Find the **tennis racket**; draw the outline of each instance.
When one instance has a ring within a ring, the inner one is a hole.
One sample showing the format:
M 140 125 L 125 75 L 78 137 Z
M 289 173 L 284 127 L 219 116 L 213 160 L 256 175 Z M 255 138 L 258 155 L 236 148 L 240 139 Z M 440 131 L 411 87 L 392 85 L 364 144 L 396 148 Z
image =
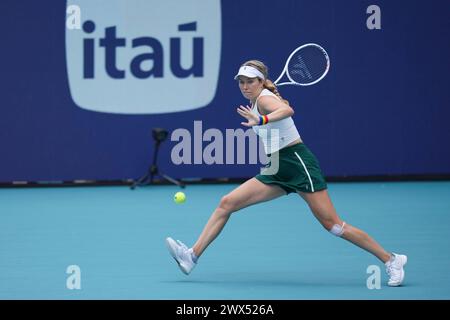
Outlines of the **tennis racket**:
M 278 86 L 287 85 L 292 85 L 309 86 L 317 83 L 325 77 L 330 68 L 330 60 L 326 51 L 320 45 L 313 43 L 308 43 L 296 48 L 290 55 L 287 60 L 284 68 L 278 79 L 273 82 Z M 289 81 L 278 83 L 282 78 L 285 74 Z

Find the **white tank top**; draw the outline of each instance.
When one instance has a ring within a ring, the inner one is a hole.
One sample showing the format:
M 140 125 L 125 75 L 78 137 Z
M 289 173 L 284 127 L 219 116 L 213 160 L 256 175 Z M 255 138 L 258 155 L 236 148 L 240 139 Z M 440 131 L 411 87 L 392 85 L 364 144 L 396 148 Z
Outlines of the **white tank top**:
M 301 138 L 293 120 L 291 116 L 278 121 L 270 122 L 265 125 L 257 126 L 252 127 L 256 134 L 261 137 L 263 142 L 266 154 L 270 154 L 278 151 L 297 139 Z M 259 113 L 257 104 L 259 97 L 264 96 L 272 96 L 280 100 L 280 98 L 273 93 L 267 89 L 263 89 L 252 108 L 252 112 L 258 116 L 262 115 Z

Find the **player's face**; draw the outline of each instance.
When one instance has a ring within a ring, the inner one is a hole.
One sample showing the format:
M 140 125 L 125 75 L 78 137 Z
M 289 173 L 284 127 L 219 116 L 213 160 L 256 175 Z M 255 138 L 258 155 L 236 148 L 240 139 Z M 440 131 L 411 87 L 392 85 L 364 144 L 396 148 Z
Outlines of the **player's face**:
M 259 95 L 263 88 L 263 82 L 258 78 L 249 78 L 244 76 L 240 76 L 238 81 L 239 83 L 239 87 L 241 91 L 245 98 L 252 100 L 256 99 Z

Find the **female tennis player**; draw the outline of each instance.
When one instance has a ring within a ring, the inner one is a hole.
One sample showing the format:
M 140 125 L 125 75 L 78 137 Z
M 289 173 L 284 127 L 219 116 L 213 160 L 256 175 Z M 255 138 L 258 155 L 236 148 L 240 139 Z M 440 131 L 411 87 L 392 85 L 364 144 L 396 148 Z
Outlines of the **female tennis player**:
M 244 97 L 250 100 L 251 106 L 241 106 L 237 108 L 237 113 L 247 120 L 242 125 L 253 128 L 258 135 L 262 138 L 266 153 L 270 154 L 272 163 L 277 157 L 278 162 L 278 171 L 274 174 L 266 174 L 262 173 L 250 179 L 223 197 L 207 223 L 194 246 L 190 249 L 180 241 L 176 241 L 169 237 L 166 241 L 169 251 L 178 264 L 183 273 L 189 274 L 196 265 L 199 258 L 212 241 L 217 237 L 226 224 L 232 213 L 251 205 L 271 200 L 286 194 L 296 193 L 306 201 L 312 213 L 327 231 L 334 235 L 345 239 L 371 253 L 384 263 L 389 277 L 388 286 L 400 286 L 404 279 L 404 266 L 408 260 L 406 256 L 386 251 L 373 239 L 365 232 L 341 220 L 334 207 L 327 191 L 327 185 L 316 158 L 303 142 L 293 121 L 292 116 L 294 112 L 287 102 L 280 95 L 272 81 L 268 79 L 268 69 L 261 61 L 251 60 L 241 66 L 235 78 Z

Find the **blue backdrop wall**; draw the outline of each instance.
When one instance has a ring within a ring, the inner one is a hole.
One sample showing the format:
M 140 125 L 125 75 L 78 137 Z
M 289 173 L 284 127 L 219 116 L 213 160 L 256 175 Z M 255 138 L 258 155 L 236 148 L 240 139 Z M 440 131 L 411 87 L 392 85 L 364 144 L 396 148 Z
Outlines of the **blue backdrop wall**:
M 178 129 L 187 129 L 192 135 L 192 163 L 196 147 L 204 150 L 211 142 L 200 135 L 213 127 L 225 135 L 227 129 L 238 129 L 242 120 L 235 110 L 238 105 L 247 104 L 233 78 L 240 64 L 256 57 L 269 66 L 272 79 L 278 77 L 290 52 L 301 44 L 312 42 L 320 44 L 327 50 L 331 60 L 331 71 L 320 83 L 309 87 L 285 86 L 280 88 L 281 94 L 290 101 L 295 110 L 294 119 L 304 140 L 318 157 L 326 176 L 450 174 L 450 94 L 448 78 L 450 71 L 450 2 L 446 0 L 421 1 L 307 0 L 287 0 L 279 1 L 257 0 L 239 1 L 164 1 L 125 0 L 105 1 L 49 1 L 2 0 L 0 4 L 0 85 L 0 181 L 107 180 L 137 178 L 148 169 L 153 151 L 151 127 L 164 127 L 171 133 Z M 161 147 L 160 168 L 176 178 L 200 177 L 205 178 L 248 177 L 258 173 L 259 164 L 204 164 L 175 164 L 171 152 L 179 143 L 170 137 Z M 375 12 L 366 9 L 371 5 L 378 5 L 381 29 L 369 29 L 367 24 Z M 194 121 L 201 121 L 202 132 L 194 135 Z

